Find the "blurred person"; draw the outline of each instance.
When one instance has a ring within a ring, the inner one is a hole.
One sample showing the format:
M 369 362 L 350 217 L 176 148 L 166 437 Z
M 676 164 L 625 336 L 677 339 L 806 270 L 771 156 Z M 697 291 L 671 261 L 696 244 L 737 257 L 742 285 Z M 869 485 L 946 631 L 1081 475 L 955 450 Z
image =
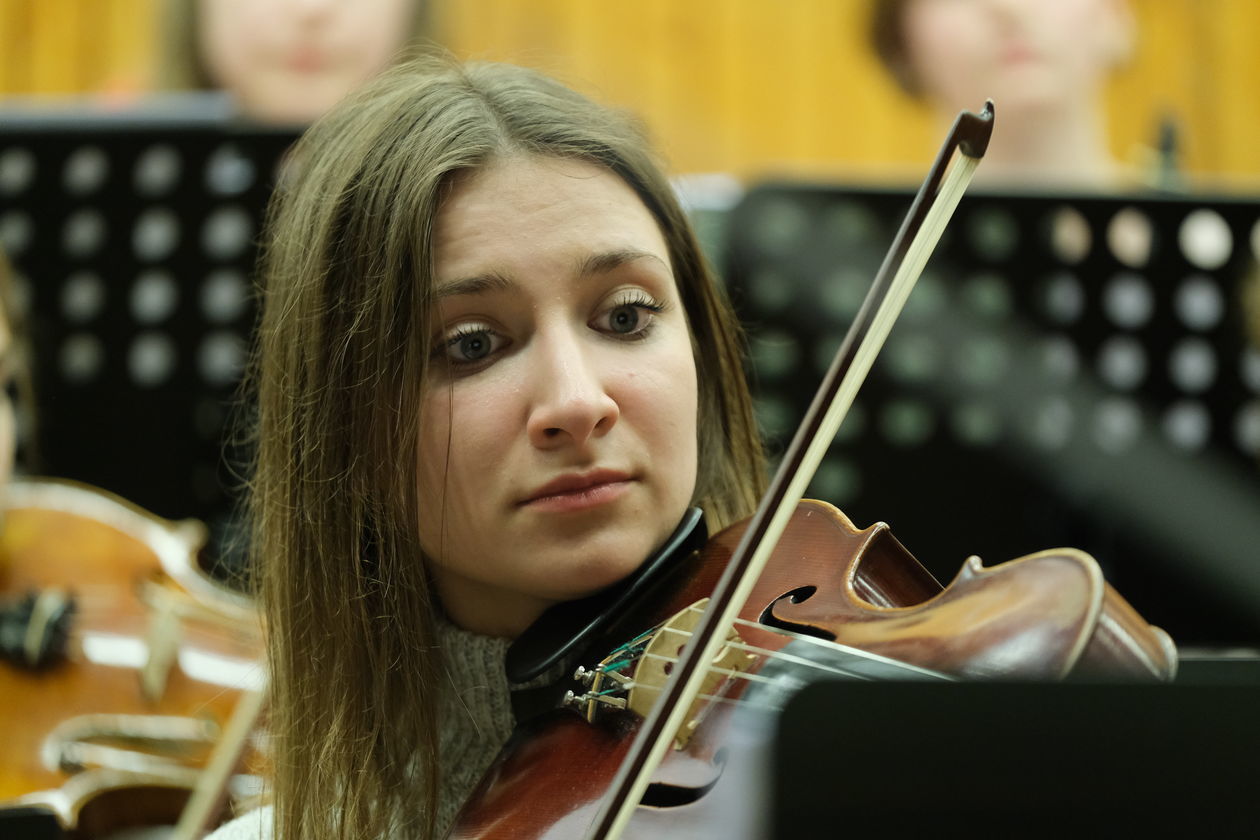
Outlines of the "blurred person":
M 169 90 L 221 90 L 230 97 L 232 105 L 241 115 L 264 124 L 306 125 L 337 103 L 345 94 L 395 62 L 407 47 L 421 38 L 426 25 L 422 0 L 166 0 L 164 37 L 158 75 L 158 86 Z
M 928 106 L 946 129 L 961 109 L 977 109 L 986 99 L 993 98 L 999 116 L 980 177 L 991 183 L 1026 183 L 1111 188 L 1133 178 L 1112 154 L 1103 104 L 1104 87 L 1111 73 L 1130 58 L 1135 40 L 1135 24 L 1128 0 L 875 0 L 871 17 L 871 40 L 881 60 L 905 91 Z

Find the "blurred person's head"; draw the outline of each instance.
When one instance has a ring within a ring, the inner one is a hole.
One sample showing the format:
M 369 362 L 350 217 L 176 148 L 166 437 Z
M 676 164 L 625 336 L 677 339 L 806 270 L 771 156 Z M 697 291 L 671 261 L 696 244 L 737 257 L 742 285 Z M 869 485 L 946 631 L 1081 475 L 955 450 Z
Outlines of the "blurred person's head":
M 266 123 L 305 124 L 320 116 L 351 90 L 396 61 L 407 46 L 419 39 L 423 26 L 423 0 L 167 0 L 167 20 L 160 83 L 169 89 L 224 90 L 245 117 Z
M 1101 97 L 1110 74 L 1128 59 L 1134 45 L 1134 21 L 1127 0 L 874 0 L 870 39 L 884 64 L 905 91 L 926 104 L 945 122 L 951 122 L 960 109 L 977 110 L 988 97 L 995 101 L 998 118 L 985 170 L 1033 180 L 1071 176 L 1061 169 L 1073 161 L 1085 180 L 1104 180 L 1111 163 Z

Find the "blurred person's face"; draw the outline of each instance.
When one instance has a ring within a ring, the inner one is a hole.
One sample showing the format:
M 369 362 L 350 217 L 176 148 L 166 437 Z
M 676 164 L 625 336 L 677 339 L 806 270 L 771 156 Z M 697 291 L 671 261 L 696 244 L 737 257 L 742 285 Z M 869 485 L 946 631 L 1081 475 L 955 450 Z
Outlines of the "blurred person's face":
M 910 0 L 902 24 L 909 69 L 931 104 L 951 111 L 980 108 L 986 98 L 994 98 L 999 114 L 1024 113 L 1079 97 L 1093 97 L 1109 71 L 1127 54 L 1130 46 L 1132 20 L 1125 0 Z
M 232 94 L 244 112 L 252 118 L 273 123 L 307 123 L 313 121 L 354 88 L 387 66 L 410 37 L 416 0 L 199 0 L 197 27 L 202 60 L 215 83 Z

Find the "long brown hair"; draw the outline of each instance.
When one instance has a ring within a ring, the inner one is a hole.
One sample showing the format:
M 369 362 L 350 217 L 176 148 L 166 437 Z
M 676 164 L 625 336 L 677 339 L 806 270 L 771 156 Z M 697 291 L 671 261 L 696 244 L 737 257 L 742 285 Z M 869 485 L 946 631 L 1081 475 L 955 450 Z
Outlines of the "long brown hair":
M 371 837 L 432 832 L 437 794 L 436 715 L 433 601 L 418 542 L 416 478 L 404 465 L 415 464 L 432 281 L 432 228 L 453 176 L 511 152 L 583 159 L 614 170 L 640 196 L 664 233 L 694 340 L 701 393 L 698 414 L 700 468 L 696 496 L 716 529 L 751 511 L 763 487 L 762 455 L 745 382 L 741 332 L 666 179 L 634 122 L 534 72 L 510 66 L 423 57 L 376 78 L 313 126 L 294 149 L 290 177 L 272 201 L 263 267 L 263 318 L 252 373 L 258 396 L 257 461 L 252 490 L 255 556 L 269 628 L 275 768 L 276 828 L 280 837 Z
M 922 96 L 921 84 L 912 72 L 904 33 L 904 14 L 909 0 L 872 0 L 869 15 L 869 41 L 877 56 L 888 71 L 905 92 L 914 97 Z

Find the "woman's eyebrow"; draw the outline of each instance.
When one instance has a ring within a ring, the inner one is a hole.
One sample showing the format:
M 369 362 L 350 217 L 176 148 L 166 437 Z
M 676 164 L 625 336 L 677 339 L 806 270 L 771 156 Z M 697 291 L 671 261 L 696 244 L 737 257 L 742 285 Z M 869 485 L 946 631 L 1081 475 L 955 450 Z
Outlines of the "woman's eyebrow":
M 669 265 L 657 255 L 650 252 L 633 249 L 619 249 L 591 255 L 582 260 L 579 266 L 579 275 L 584 276 L 605 273 L 616 269 L 623 265 L 645 259 L 655 260 L 668 270 Z
M 472 295 L 505 290 L 513 286 L 513 282 L 508 277 L 496 272 L 484 273 L 447 282 L 440 282 L 435 291 L 436 298 L 444 298 L 461 295 Z
M 579 261 L 577 272 L 579 276 L 590 276 L 610 272 L 624 265 L 646 259 L 655 261 L 668 271 L 670 266 L 655 253 L 633 249 L 618 249 L 590 255 Z M 434 294 L 439 299 L 462 295 L 473 295 L 506 290 L 515 285 L 513 280 L 501 273 L 493 271 L 445 282 L 439 282 Z

